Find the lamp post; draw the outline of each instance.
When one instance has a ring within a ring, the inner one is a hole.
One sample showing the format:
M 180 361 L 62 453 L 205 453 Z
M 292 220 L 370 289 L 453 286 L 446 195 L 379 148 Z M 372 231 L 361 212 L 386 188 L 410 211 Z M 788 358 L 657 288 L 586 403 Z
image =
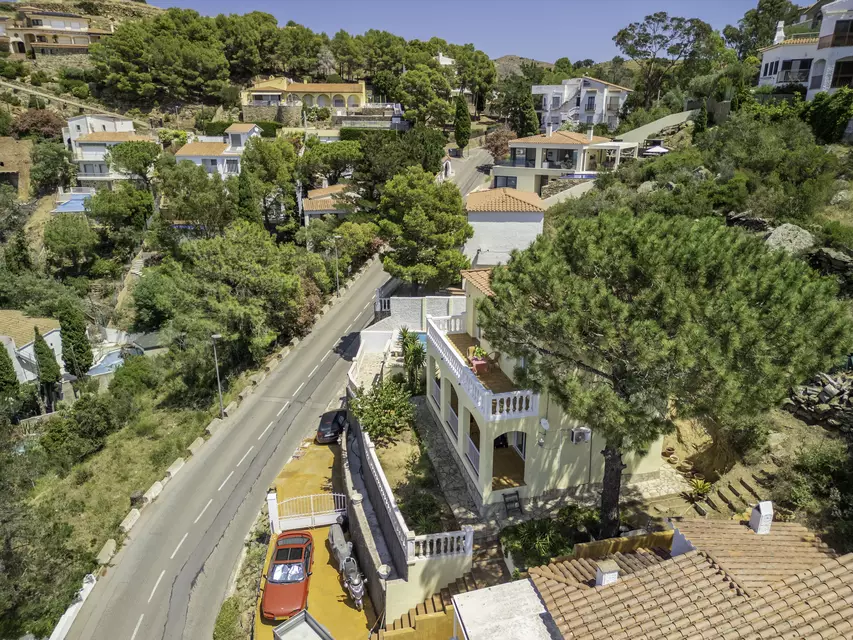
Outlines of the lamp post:
M 220 419 L 224 420 L 225 416 L 224 412 L 222 394 L 220 376 L 218 365 L 218 360 L 216 346 L 216 341 L 222 338 L 221 334 L 212 334 L 211 337 L 213 348 L 217 380 L 218 395 L 220 411 Z
M 337 241 L 342 237 L 339 235 L 334 235 L 333 237 L 334 241 L 335 261 L 336 288 L 336 293 L 337 297 L 340 297 L 339 286 L 339 281 L 338 258 L 338 254 Z

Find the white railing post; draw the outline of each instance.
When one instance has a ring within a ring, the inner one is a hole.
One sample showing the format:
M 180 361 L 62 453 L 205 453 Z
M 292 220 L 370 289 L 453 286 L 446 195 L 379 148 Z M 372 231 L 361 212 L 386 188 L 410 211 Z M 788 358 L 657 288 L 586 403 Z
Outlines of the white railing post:
M 473 542 L 474 530 L 471 525 L 463 525 L 462 530 L 464 533 L 464 548 L 463 550 L 466 555 L 473 553 Z
M 267 504 L 271 530 L 274 535 L 280 533 L 279 507 L 277 499 L 277 495 L 275 491 L 270 491 L 267 495 Z

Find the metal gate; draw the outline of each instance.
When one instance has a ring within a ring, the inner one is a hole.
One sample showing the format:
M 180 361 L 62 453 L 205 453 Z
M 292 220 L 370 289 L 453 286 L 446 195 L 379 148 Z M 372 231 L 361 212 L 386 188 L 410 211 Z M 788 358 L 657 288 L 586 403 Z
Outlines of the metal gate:
M 279 524 L 279 531 L 330 525 L 336 522 L 338 516 L 346 514 L 346 498 L 345 494 L 331 493 L 301 496 L 284 500 L 278 504 Z

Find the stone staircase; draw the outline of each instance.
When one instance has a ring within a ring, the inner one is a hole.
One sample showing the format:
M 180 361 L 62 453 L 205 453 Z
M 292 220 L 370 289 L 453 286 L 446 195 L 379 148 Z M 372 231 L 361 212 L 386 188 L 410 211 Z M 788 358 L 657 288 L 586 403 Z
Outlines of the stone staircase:
M 436 633 L 440 629 L 447 629 L 448 633 L 443 637 L 450 637 L 452 630 L 454 609 L 451 596 L 475 590 L 484 586 L 476 581 L 472 573 L 466 573 L 463 577 L 441 589 L 438 593 L 420 603 L 408 612 L 376 632 L 371 633 L 370 640 L 415 639 L 439 637 Z

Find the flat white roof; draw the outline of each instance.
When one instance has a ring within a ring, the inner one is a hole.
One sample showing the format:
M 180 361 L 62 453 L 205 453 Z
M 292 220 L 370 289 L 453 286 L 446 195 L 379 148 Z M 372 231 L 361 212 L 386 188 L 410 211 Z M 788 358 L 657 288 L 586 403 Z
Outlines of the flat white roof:
M 460 639 L 475 640 L 553 640 L 561 637 L 530 580 L 525 579 L 453 596 L 456 615 L 462 626 Z
M 624 149 L 637 148 L 639 145 L 635 142 L 613 141 L 609 141 L 605 142 L 602 142 L 590 144 L 588 148 L 613 148 Z

